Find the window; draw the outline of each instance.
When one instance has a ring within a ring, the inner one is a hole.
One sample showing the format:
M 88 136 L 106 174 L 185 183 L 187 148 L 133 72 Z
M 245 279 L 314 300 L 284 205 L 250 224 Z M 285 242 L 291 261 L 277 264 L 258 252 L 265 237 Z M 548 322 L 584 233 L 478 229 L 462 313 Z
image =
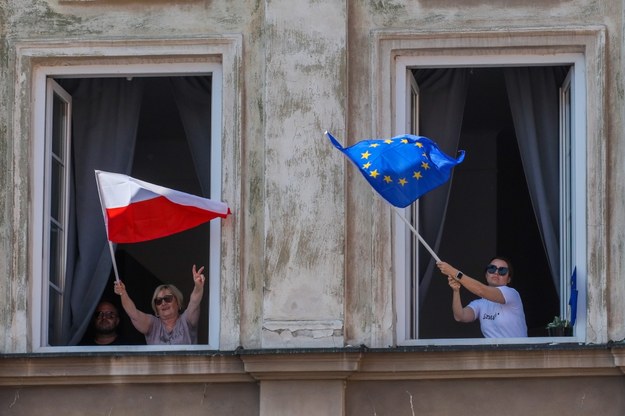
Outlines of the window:
M 33 336 L 35 347 L 71 346 L 79 343 L 88 326 L 93 309 L 101 297 L 116 299 L 111 290 L 114 275 L 95 183 L 94 169 L 125 173 L 140 179 L 193 194 L 222 200 L 221 104 L 221 64 L 201 63 L 150 64 L 129 66 L 83 65 L 39 68 L 35 75 L 34 94 L 43 105 L 35 108 L 35 124 L 45 124 L 45 132 L 35 131 L 35 158 L 41 162 L 35 170 L 35 207 L 42 203 L 41 219 L 36 230 L 45 238 L 33 240 L 42 254 L 42 261 L 34 267 L 40 283 L 40 321 L 36 321 Z M 215 349 L 219 344 L 220 314 L 221 226 L 218 219 L 191 230 L 168 237 L 143 243 L 117 245 L 115 254 L 120 275 L 138 308 L 151 314 L 151 293 L 159 283 L 174 283 L 183 293 L 187 301 L 192 290 L 191 265 L 196 264 L 206 266 L 207 276 L 198 334 L 200 344 Z M 121 329 L 139 344 L 145 341 L 126 318 Z
M 465 161 L 455 168 L 452 181 L 421 198 L 403 213 L 440 256 L 475 278 L 482 279 L 484 266 L 491 256 L 504 255 L 512 260 L 516 272 L 511 285 L 519 291 L 524 303 L 529 338 L 500 340 L 496 343 L 540 342 L 543 337 L 548 342 L 545 326 L 556 315 L 570 317 L 570 280 L 573 270 L 577 270 L 577 286 L 583 290 L 586 265 L 586 160 L 585 60 L 583 54 L 562 54 L 548 56 L 466 56 L 407 56 L 398 58 L 395 72 L 397 113 L 394 128 L 397 133 L 405 131 L 430 137 L 448 154 L 455 155 L 458 148 L 466 151 Z M 398 308 L 398 344 L 489 343 L 482 336 L 477 324 L 456 324 L 451 314 L 451 292 L 435 266 L 434 261 L 402 221 L 394 221 L 396 292 Z M 579 293 L 575 338 L 582 341 L 585 331 L 585 294 Z M 475 297 L 463 290 L 463 305 Z
M 46 190 L 48 195 L 45 199 L 44 220 L 45 226 L 44 237 L 45 251 L 49 253 L 48 284 L 48 315 L 62 317 L 65 295 L 65 285 L 69 206 L 69 167 L 71 136 L 71 98 L 54 80 L 50 79 L 47 82 L 46 99 L 46 155 Z M 61 320 L 51 319 L 48 323 L 48 337 L 52 339 L 60 339 L 62 331 Z

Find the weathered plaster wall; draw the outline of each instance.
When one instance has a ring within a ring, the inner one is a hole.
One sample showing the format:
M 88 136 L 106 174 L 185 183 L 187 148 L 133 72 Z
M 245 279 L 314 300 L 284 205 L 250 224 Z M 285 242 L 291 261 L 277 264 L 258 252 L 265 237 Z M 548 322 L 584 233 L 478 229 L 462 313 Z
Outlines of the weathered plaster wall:
M 31 165 L 30 106 L 26 104 L 20 108 L 11 108 L 15 96 L 25 103 L 30 103 L 30 74 L 15 66 L 16 45 L 56 42 L 57 53 L 66 44 L 69 49 L 78 42 L 111 41 L 119 45 L 121 40 L 146 41 L 158 46 L 159 39 L 180 39 L 188 42 L 209 37 L 258 32 L 259 30 L 247 29 L 251 15 L 250 10 L 262 10 L 257 3 L 201 2 L 184 2 L 178 5 L 167 2 L 99 2 L 68 1 L 62 2 L 17 1 L 0 3 L 0 11 L 5 18 L 1 29 L 6 31 L 6 48 L 2 48 L 2 81 L 0 87 L 7 93 L 3 95 L 1 120 L 8 120 L 2 126 L 2 144 L 8 151 L 2 153 L 3 168 L 1 178 L 7 184 L 1 188 L 7 197 L 2 199 L 7 208 L 2 210 L 3 217 L 0 226 L 4 254 L 0 266 L 6 267 L 2 274 L 11 277 L 2 281 L 3 311 L 1 318 L 7 331 L 1 331 L 0 340 L 4 351 L 24 352 L 29 349 L 27 335 L 30 331 L 29 324 L 32 305 L 28 305 L 29 294 L 33 289 L 29 264 L 33 254 L 29 245 L 32 223 L 29 194 L 34 184 L 29 180 Z M 241 320 L 239 315 L 240 303 L 239 274 L 235 272 L 223 286 L 225 291 L 223 312 L 224 318 L 236 323 L 223 328 L 237 328 L 232 334 L 222 331 L 222 335 L 227 337 L 223 347 L 232 349 L 241 344 L 238 328 Z M 237 138 L 237 143 L 224 143 L 225 158 L 241 163 L 241 134 L 235 132 L 242 128 L 238 116 L 234 122 L 227 123 L 223 130 Z M 237 247 L 233 236 L 223 248 L 227 251 Z M 239 87 L 245 85 L 244 79 L 225 80 Z M 251 209 L 262 221 L 262 209 Z M 227 179 L 233 182 L 240 183 L 238 174 Z M 244 193 L 237 184 L 236 192 Z M 253 175 L 262 179 L 262 172 Z M 250 59 L 254 59 L 254 54 L 246 54 Z M 251 235 L 237 230 L 239 235 Z M 255 296 L 261 297 L 260 287 Z M 242 63 L 237 61 L 235 65 L 238 69 Z M 225 192 L 234 193 L 232 188 Z
M 259 416 L 289 416 L 294 414 L 303 415 L 335 415 L 339 416 L 343 415 L 345 382 L 341 380 L 305 380 L 303 381 L 263 381 L 261 388 L 261 396 Z
M 609 235 L 610 244 L 606 261 L 609 267 L 607 292 L 608 296 L 607 303 L 609 311 L 608 332 L 610 340 L 625 340 L 625 292 L 625 226 L 625 168 L 625 139 L 625 111 L 624 107 L 625 99 L 625 47 L 625 28 L 623 24 L 625 20 L 625 8 L 621 2 L 616 4 L 610 10 L 609 16 L 610 26 L 614 28 L 609 40 L 609 50 L 610 62 L 607 81 L 611 92 L 607 98 L 607 108 L 613 109 L 610 115 L 609 131 L 612 139 L 608 142 L 608 164 L 609 168 L 608 185 L 608 198 L 606 202 L 610 220 Z
M 594 342 L 623 339 L 625 335 L 623 299 L 625 295 L 623 282 L 622 227 L 615 225 L 624 223 L 621 184 L 613 179 L 622 176 L 623 153 L 621 136 L 623 132 L 622 99 L 623 11 L 622 2 L 581 1 L 508 1 L 504 2 L 478 1 L 463 2 L 431 1 L 406 2 L 400 1 L 363 1 L 349 2 L 348 55 L 349 92 L 347 129 L 351 143 L 363 137 L 389 133 L 378 128 L 381 124 L 371 108 L 383 87 L 373 80 L 370 68 L 374 63 L 372 30 L 386 30 L 449 33 L 457 31 L 492 30 L 505 34 L 507 30 L 518 28 L 543 28 L 599 25 L 607 27 L 606 72 L 597 75 L 605 78 L 607 108 L 613 110 L 605 116 L 605 132 L 609 138 L 605 155 L 599 155 L 602 165 L 607 162 L 607 178 L 598 177 L 589 172 L 589 190 L 606 186 L 606 179 L 610 180 L 605 199 L 598 201 L 588 210 L 588 229 L 602 244 L 589 248 L 588 264 L 592 274 L 588 292 L 590 306 L 588 339 Z M 379 346 L 392 345 L 392 304 L 391 246 L 380 247 L 379 241 L 389 241 L 391 217 L 380 202 L 368 196 L 368 185 L 347 170 L 346 228 L 346 305 L 350 313 L 346 317 L 346 342 Z
M 239 250 L 235 272 L 222 278 L 241 280 L 227 285 L 224 312 L 232 327 L 240 325 L 240 339 L 229 333 L 227 348 L 295 347 L 359 345 L 382 348 L 394 344 L 394 307 L 390 234 L 392 217 L 387 207 L 322 136 L 327 128 L 346 145 L 378 133 L 382 123 L 374 109 L 380 87 L 372 77 L 374 30 L 413 30 L 442 32 L 495 30 L 505 34 L 511 28 L 567 27 L 592 25 L 606 27 L 606 71 L 597 77 L 605 80 L 606 167 L 607 183 L 591 183 L 608 191 L 589 215 L 589 228 L 605 235 L 596 238 L 603 246 L 592 247 L 591 270 L 607 272 L 594 277 L 589 296 L 592 309 L 589 341 L 602 342 L 625 339 L 624 237 L 625 209 L 623 47 L 625 43 L 623 2 L 616 0 L 415 0 L 247 0 L 154 0 L 9 0 L 0 2 L 0 349 L 1 353 L 28 353 L 30 272 L 29 265 L 30 141 L 27 108 L 13 108 L 14 98 L 29 99 L 22 90 L 29 73 L 16 72 L 15 49 L 16 42 L 56 40 L 70 44 L 72 40 L 187 39 L 232 33 L 242 35 L 240 124 L 240 143 L 230 144 L 227 157 L 240 162 L 240 207 L 236 214 L 238 227 L 229 235 L 240 240 L 240 245 L 228 244 L 226 250 Z M 0 366 L 2 414 L 129 414 L 175 413 L 182 408 L 185 414 L 279 414 L 313 414 L 303 408 L 335 414 L 539 414 L 565 413 L 619 415 L 625 412 L 621 359 L 566 347 L 549 353 L 520 350 L 495 359 L 481 349 L 438 355 L 418 350 L 408 370 L 406 357 L 351 359 L 330 365 L 326 354 L 295 353 L 296 366 L 272 352 L 244 357 L 246 376 L 265 377 L 238 383 L 220 377 L 220 363 L 204 368 L 199 364 L 216 358 L 200 356 L 165 365 L 170 354 L 138 356 L 101 353 L 106 360 L 123 362 L 120 370 L 92 374 L 88 356 L 61 357 L 62 365 L 49 364 L 50 356 L 13 370 Z M 93 384 L 65 385 L 68 374 Z M 566 356 L 566 371 L 556 364 Z M 200 383 L 206 377 L 223 383 Z M 198 367 L 193 375 L 184 365 Z M 329 392 L 331 401 L 319 402 Z
M 397 1 L 262 1 L 79 1 L 12 0 L 0 3 L 0 40 L 3 46 L 0 55 L 0 81 L 0 197 L 0 253 L 0 302 L 1 348 L 8 353 L 28 350 L 24 334 L 28 332 L 29 251 L 29 138 L 14 136 L 15 127 L 27 133 L 29 125 L 14 126 L 27 109 L 10 106 L 26 74 L 15 74 L 14 46 L 17 41 L 90 39 L 95 40 L 190 38 L 229 33 L 243 34 L 241 85 L 241 142 L 232 148 L 241 165 L 239 226 L 236 237 L 240 239 L 239 292 L 232 295 L 240 308 L 240 344 L 248 348 L 280 346 L 341 346 L 345 343 L 383 347 L 394 344 L 394 313 L 391 255 L 390 234 L 392 216 L 383 204 L 322 136 L 327 128 L 346 144 L 375 134 L 379 121 L 372 111 L 377 86 L 371 76 L 372 30 L 419 30 L 423 31 L 494 30 L 505 32 L 508 28 L 599 25 L 607 28 L 606 98 L 608 142 L 607 149 L 608 194 L 598 207 L 609 215 L 589 218 L 589 226 L 610 231 L 605 237 L 607 255 L 588 259 L 595 269 L 609 271 L 595 281 L 608 284 L 590 287 L 589 297 L 597 311 L 610 311 L 593 320 L 592 340 L 600 342 L 625 338 L 624 286 L 622 282 L 625 211 L 623 207 L 623 91 L 623 3 L 618 1 L 565 0 L 510 0 L 502 2 L 471 0 L 461 3 L 443 0 Z
M 154 415 L 169 414 L 228 416 L 232 415 L 249 416 L 258 415 L 259 399 L 259 387 L 254 383 L 190 383 L 186 384 L 124 384 L 57 386 L 24 387 L 18 388 L 0 388 L 1 413 L 6 416 L 60 414 L 69 416 L 96 415 Z
M 244 95 L 243 116 L 245 133 L 241 148 L 241 177 L 246 178 L 241 181 L 242 216 L 241 249 L 243 253 L 241 267 L 241 344 L 248 348 L 259 348 L 261 344 L 262 320 L 262 292 L 265 279 L 264 259 L 265 255 L 265 182 L 264 178 L 265 160 L 265 111 L 266 105 L 264 84 L 266 80 L 266 66 L 260 64 L 266 60 L 268 39 L 265 24 L 265 8 L 263 2 L 257 1 L 253 5 L 249 28 L 250 32 L 245 34 L 244 39 L 245 45 L 243 58 L 244 78 Z
M 28 207 L 24 177 L 19 175 L 20 168 L 27 166 L 28 160 L 23 147 L 11 137 L 13 119 L 12 115 L 21 110 L 15 108 L 13 98 L 13 88 L 18 82 L 11 71 L 14 60 L 10 47 L 10 26 L 9 21 L 10 11 L 3 2 L 0 6 L 0 98 L 0 176 L 0 235 L 0 273 L 3 277 L 0 281 L 0 324 L 4 330 L 0 331 L 0 347 L 5 351 L 24 351 L 27 340 L 25 334 L 28 327 L 27 316 L 27 265 L 25 254 L 28 229 L 25 214 Z
M 191 1 L 186 2 L 106 1 L 68 1 L 15 1 L 3 6 L 7 19 L 9 55 L 13 54 L 16 43 L 27 42 L 107 40 L 191 39 L 230 33 L 243 34 L 244 50 L 240 83 L 242 91 L 241 143 L 231 146 L 241 167 L 240 211 L 235 213 L 242 250 L 240 273 L 225 278 L 239 281 L 223 287 L 236 289 L 225 294 L 224 299 L 234 298 L 239 310 L 224 307 L 223 312 L 241 328 L 240 342 L 227 341 L 227 345 L 251 347 L 284 345 L 297 346 L 343 346 L 343 230 L 340 226 L 342 217 L 342 180 L 340 159 L 327 145 L 322 131 L 331 126 L 344 127 L 345 5 L 337 2 L 312 2 L 301 8 L 293 8 L 291 3 L 267 2 Z M 7 273 L 16 292 L 6 297 L 22 303 L 7 307 L 6 324 L 19 335 L 18 344 L 7 347 L 7 351 L 25 351 L 29 348 L 23 335 L 28 332 L 28 305 L 29 229 L 21 226 L 19 233 L 3 239 L 22 251 L 7 256 L 13 266 Z M 20 217 L 3 221 L 9 228 L 28 223 L 30 138 L 6 134 L 15 164 L 4 170 L 22 181 L 16 184 L 16 205 L 3 212 Z M 6 110 L 13 122 L 22 123 L 16 131 L 29 133 L 28 117 Z M 11 83 L 6 83 L 7 95 L 23 94 Z M 7 79 L 18 76 L 10 65 L 6 65 Z M 30 74 L 20 74 L 22 81 Z
M 610 416 L 622 415 L 625 410 L 625 402 L 623 395 L 625 384 L 623 378 L 609 377 L 560 378 L 556 377 L 548 379 L 496 380 L 446 380 L 398 381 L 381 384 L 376 382 L 355 382 L 347 384 L 346 395 L 346 416 L 392 414 L 396 416 L 406 416 L 426 414 L 450 414 L 487 415 L 503 414 L 510 416 L 533 414 L 538 416 L 560 414 L 578 415 L 599 414 Z M 605 400 L 606 396 L 614 399 Z
M 290 0 L 267 2 L 266 7 L 266 32 L 267 38 L 264 113 L 266 119 L 265 198 L 266 234 L 265 279 L 263 290 L 263 347 L 296 346 L 343 346 L 343 240 L 342 175 L 339 155 L 332 150 L 323 134 L 326 129 L 343 129 L 345 116 L 345 50 L 346 14 L 344 2 L 332 0 L 299 3 L 295 8 Z
M 12 143 L 9 139 L 9 129 L 10 115 L 12 111 L 11 100 L 7 99 L 10 89 L 8 82 L 0 82 L 0 111 L 0 254 L 0 276 L 4 276 L 0 280 L 0 326 L 5 337 L 0 336 L 0 348 L 4 351 L 17 349 L 18 342 L 15 338 L 12 319 L 17 311 L 24 312 L 24 305 L 18 306 L 12 300 L 17 296 L 16 285 L 8 277 L 13 275 L 13 245 L 15 241 L 12 232 L 12 220 L 14 199 L 12 169 L 13 158 L 12 151 Z M 7 27 L 6 22 L 7 9 L 0 4 L 0 80 L 10 79 L 8 70 L 10 57 L 6 36 Z M 24 328 L 23 324 L 17 328 Z

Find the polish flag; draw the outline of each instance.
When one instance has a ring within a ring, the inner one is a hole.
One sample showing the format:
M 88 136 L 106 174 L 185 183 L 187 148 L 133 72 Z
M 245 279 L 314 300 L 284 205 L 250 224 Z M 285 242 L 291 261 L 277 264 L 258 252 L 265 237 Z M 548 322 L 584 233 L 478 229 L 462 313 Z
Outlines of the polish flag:
M 163 237 L 187 230 L 218 217 L 225 218 L 231 213 L 227 205 L 222 202 L 196 196 L 149 183 L 122 174 L 112 173 L 96 170 L 96 179 L 109 241 L 119 243 L 132 243 L 146 241 Z

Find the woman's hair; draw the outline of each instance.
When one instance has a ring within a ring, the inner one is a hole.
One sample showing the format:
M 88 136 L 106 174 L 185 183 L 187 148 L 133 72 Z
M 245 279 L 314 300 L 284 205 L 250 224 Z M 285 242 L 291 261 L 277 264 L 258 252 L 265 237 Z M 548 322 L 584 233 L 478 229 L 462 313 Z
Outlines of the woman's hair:
M 514 273 L 514 269 L 512 264 L 510 260 L 506 257 L 502 256 L 495 256 L 490 259 L 489 264 L 495 259 L 505 261 L 507 265 L 509 272 L 508 271 L 509 280 L 511 281 L 513 277 Z
M 171 284 L 165 284 L 163 285 L 159 285 L 155 290 L 152 297 L 151 305 L 153 309 L 156 316 L 158 316 L 158 312 L 155 304 L 155 300 L 158 295 L 161 291 L 165 289 L 169 289 L 176 299 L 180 310 L 181 311 L 183 307 L 183 303 L 184 299 L 183 295 L 178 288 Z

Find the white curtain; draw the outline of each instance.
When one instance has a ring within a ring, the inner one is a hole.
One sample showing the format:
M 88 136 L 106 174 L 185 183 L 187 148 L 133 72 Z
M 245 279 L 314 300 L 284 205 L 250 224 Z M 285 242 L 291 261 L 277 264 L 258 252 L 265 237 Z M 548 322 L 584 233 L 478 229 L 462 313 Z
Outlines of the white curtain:
M 559 255 L 560 251 L 559 230 L 559 88 L 566 74 L 566 67 L 516 67 L 504 69 L 506 86 L 520 152 L 531 199 L 555 287 L 560 292 L 559 276 L 560 272 Z

